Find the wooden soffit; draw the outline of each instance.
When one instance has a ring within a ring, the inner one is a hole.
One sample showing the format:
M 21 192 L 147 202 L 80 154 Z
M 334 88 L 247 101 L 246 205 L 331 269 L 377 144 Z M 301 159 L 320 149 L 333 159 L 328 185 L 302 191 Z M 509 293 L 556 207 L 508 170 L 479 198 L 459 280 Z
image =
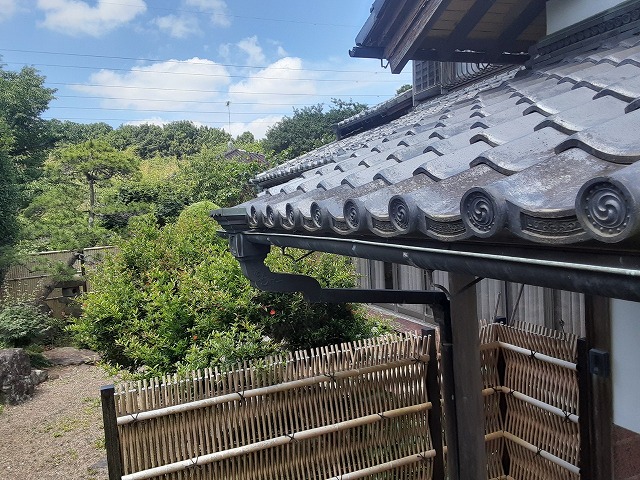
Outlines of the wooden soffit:
M 504 64 L 520 64 L 528 60 L 527 50 L 546 34 L 545 0 L 377 0 L 372 7 L 369 18 L 356 38 L 356 46 L 349 52 L 352 57 L 377 58 L 388 60 L 392 73 L 399 73 L 410 60 L 426 60 Z

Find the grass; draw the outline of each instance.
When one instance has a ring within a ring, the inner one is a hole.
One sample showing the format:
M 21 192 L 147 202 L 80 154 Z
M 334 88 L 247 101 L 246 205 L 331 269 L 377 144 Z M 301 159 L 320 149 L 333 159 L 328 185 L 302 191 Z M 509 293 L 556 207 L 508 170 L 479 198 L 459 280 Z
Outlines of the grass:
M 85 428 L 89 426 L 89 421 L 86 419 L 71 417 L 64 417 L 46 425 L 43 429 L 45 433 L 50 433 L 55 438 L 61 437 L 65 434 L 73 431 L 79 428 Z

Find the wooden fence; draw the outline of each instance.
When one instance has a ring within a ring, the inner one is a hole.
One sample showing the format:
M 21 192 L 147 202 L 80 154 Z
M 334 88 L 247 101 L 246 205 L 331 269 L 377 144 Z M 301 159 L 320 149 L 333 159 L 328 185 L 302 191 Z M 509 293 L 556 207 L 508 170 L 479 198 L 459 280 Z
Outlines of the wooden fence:
M 78 251 L 69 250 L 41 252 L 31 255 L 23 261 L 10 267 L 6 273 L 3 283 L 0 287 L 0 296 L 12 298 L 32 298 L 40 294 L 43 289 L 44 285 L 52 281 L 57 266 L 66 265 L 72 262 L 71 266 L 79 277 L 83 272 L 83 268 L 90 272 L 107 254 L 111 254 L 116 251 L 116 247 L 104 246 L 88 248 Z M 54 316 L 64 316 L 65 310 L 68 304 L 68 299 L 80 293 L 79 282 L 57 282 L 45 300 L 51 309 Z M 83 286 L 88 290 L 90 286 L 90 282 L 84 282 Z M 66 287 L 72 285 L 72 289 Z
M 129 480 L 151 478 L 287 479 L 370 478 L 377 474 L 390 476 L 377 478 L 430 478 L 435 453 L 429 432 L 431 403 L 426 386 L 431 337 L 404 334 L 296 353 L 286 358 L 274 358 L 252 365 L 244 365 L 228 372 L 206 370 L 186 379 L 170 377 L 120 385 L 113 395 L 120 450 L 110 454 L 120 456 L 121 471 L 114 477 Z
M 103 404 L 111 478 L 131 480 L 151 478 L 219 479 L 445 479 L 443 462 L 446 457 L 435 341 L 435 331 L 426 336 L 403 334 L 295 353 L 286 358 L 273 358 L 226 372 L 206 370 L 183 380 L 172 376 L 103 388 Z M 579 479 L 578 393 L 575 336 L 526 324 L 511 326 L 492 324 L 481 327 L 481 354 L 488 470 L 487 479 L 537 480 Z
M 559 332 L 537 325 L 518 323 L 512 327 L 496 324 L 485 325 L 481 330 L 481 348 L 482 372 L 485 402 L 487 447 L 489 470 L 489 478 L 508 478 L 516 480 L 576 480 L 580 478 L 579 458 L 580 450 L 577 361 L 577 336 Z

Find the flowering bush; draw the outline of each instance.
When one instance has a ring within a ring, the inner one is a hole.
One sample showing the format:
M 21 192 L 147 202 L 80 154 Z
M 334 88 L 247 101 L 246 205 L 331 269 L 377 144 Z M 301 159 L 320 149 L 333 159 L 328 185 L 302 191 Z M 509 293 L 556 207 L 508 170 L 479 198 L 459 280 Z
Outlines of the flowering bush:
M 216 206 L 210 202 L 200 202 L 184 210 L 176 223 L 159 228 L 151 215 L 132 218 L 130 238 L 122 242 L 119 253 L 105 261 L 90 279 L 92 290 L 84 299 L 82 317 L 71 327 L 81 342 L 101 352 L 106 360 L 134 371 L 139 370 L 151 375 L 195 368 L 230 365 L 240 360 L 249 360 L 289 349 L 305 348 L 370 336 L 377 332 L 378 326 L 365 318 L 358 309 L 348 305 L 307 304 L 300 295 L 264 293 L 252 288 L 228 250 L 227 242 L 216 234 L 218 227 L 208 214 Z M 353 286 L 355 279 L 351 263 L 348 259 L 329 255 L 315 254 L 298 263 L 275 252 L 267 260 L 273 269 L 311 274 L 329 286 L 338 287 Z

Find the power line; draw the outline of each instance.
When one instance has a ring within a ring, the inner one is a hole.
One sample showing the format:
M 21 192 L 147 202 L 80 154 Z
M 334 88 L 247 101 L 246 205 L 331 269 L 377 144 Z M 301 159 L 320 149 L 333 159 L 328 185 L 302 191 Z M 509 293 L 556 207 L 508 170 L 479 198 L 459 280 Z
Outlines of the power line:
M 153 102 L 190 103 L 199 104 L 226 104 L 226 101 L 185 100 L 149 98 L 135 98 L 111 96 L 72 95 L 61 94 L 63 95 L 56 94 L 56 99 L 63 98 L 97 99 L 106 100 L 123 100 L 133 102 L 140 102 L 144 101 Z M 237 102 L 236 100 L 235 105 L 248 105 L 271 106 L 287 106 L 291 107 L 306 106 L 313 106 L 317 104 L 313 103 L 289 103 L 245 102 Z M 54 107 L 58 109 L 63 107 Z M 72 107 L 64 107 L 67 108 L 74 108 Z
M 115 56 L 92 54 L 88 54 L 45 51 L 18 49 L 0 48 L 1 51 L 20 53 L 26 53 L 50 55 L 91 58 L 103 59 L 122 60 L 141 62 L 172 63 L 181 64 L 186 61 L 171 59 L 150 58 L 138 57 Z M 259 66 L 224 63 L 216 63 L 216 65 L 227 67 L 238 68 L 264 69 L 297 71 L 314 72 L 343 73 L 359 73 L 371 75 L 388 74 L 387 71 L 354 70 L 336 69 L 313 69 L 285 67 L 278 67 L 266 65 Z M 211 63 L 206 61 L 192 61 L 190 65 L 211 65 Z
M 122 118 L 100 118 L 98 119 L 90 117 L 43 117 L 44 120 L 88 120 L 93 123 L 100 122 L 112 122 L 145 123 L 152 123 L 152 120 L 137 120 L 129 118 L 128 119 Z M 193 121 L 193 123 L 207 125 L 227 125 L 227 121 L 199 121 Z M 252 120 L 254 121 L 242 122 L 240 123 L 263 124 L 272 124 L 277 122 L 264 120 Z
M 171 113 L 186 113 L 209 114 L 228 114 L 227 110 L 221 111 L 210 111 L 178 110 L 156 109 L 135 109 L 134 112 L 148 112 Z M 112 107 L 87 107 L 57 106 L 49 108 L 52 109 L 92 110 L 97 110 L 101 111 L 105 110 L 110 111 L 125 111 L 132 112 L 132 109 L 128 108 Z M 233 111 L 234 115 L 259 115 L 259 113 L 253 112 L 237 112 Z M 290 113 L 274 112 L 268 112 L 269 115 L 287 115 Z
M 197 72 L 186 72 L 154 71 L 137 68 L 125 69 L 127 68 L 116 68 L 96 67 L 73 65 L 13 62 L 6 62 L 10 65 L 34 66 L 54 68 L 67 68 L 91 70 L 97 70 L 95 69 L 105 70 L 142 73 L 151 74 L 181 75 L 185 76 L 204 77 L 255 79 L 284 80 L 280 77 L 271 77 L 256 75 L 257 76 L 224 74 L 212 74 Z M 342 82 L 359 83 L 359 80 L 348 79 L 296 78 L 295 81 L 332 82 Z M 397 80 L 367 80 L 367 83 L 398 83 Z M 214 66 L 218 64 L 205 64 L 209 66 Z M 187 65 L 190 64 L 182 62 Z
M 151 87 L 147 87 L 127 85 L 89 84 L 62 82 L 47 82 L 48 85 L 54 85 L 74 87 L 118 88 L 123 89 L 161 91 L 171 91 L 195 93 L 219 93 L 230 94 L 230 92 L 223 90 L 180 89 L 178 88 Z M 283 92 L 271 91 L 273 92 L 235 92 L 235 94 L 250 95 L 267 95 L 290 96 L 327 97 L 332 98 L 338 96 L 335 94 L 298 93 Z M 344 94 L 339 96 L 346 97 L 390 97 L 388 93 L 383 94 Z

